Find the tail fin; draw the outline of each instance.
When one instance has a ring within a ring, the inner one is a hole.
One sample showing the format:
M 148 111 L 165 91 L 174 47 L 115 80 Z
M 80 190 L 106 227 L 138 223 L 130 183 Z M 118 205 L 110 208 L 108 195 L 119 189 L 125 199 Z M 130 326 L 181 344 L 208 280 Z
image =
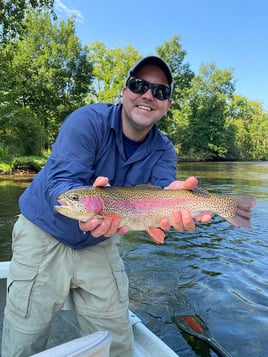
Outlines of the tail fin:
M 230 217 L 225 217 L 226 220 L 234 226 L 237 227 L 242 227 L 251 229 L 252 228 L 250 220 L 251 216 L 251 209 L 255 206 L 256 202 L 256 200 L 254 196 L 250 195 L 236 195 L 237 204 L 237 208 L 236 213 L 234 216 Z

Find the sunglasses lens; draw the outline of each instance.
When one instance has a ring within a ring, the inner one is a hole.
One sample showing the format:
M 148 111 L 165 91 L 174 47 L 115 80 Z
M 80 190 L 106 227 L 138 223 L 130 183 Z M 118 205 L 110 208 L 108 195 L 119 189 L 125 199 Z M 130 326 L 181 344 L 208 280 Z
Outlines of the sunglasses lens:
M 132 77 L 130 78 L 129 78 L 126 84 L 126 85 L 130 90 L 136 94 L 143 94 L 149 89 L 151 89 L 154 97 L 160 100 L 165 100 L 169 98 L 171 93 L 171 88 L 164 85 L 158 84 L 153 84 L 146 81 L 142 79 Z
M 170 96 L 170 88 L 163 85 L 155 85 L 154 89 L 153 87 L 152 90 L 153 96 L 160 100 L 165 100 L 169 98 Z
M 130 78 L 127 83 L 127 86 L 130 90 L 136 94 L 144 94 L 149 88 L 147 84 L 144 80 L 136 78 Z

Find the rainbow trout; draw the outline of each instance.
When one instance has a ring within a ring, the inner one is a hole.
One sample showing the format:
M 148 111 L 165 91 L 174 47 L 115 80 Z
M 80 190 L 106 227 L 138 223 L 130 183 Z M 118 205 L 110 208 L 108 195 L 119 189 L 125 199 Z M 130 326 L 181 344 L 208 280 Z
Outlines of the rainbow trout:
M 58 196 L 57 199 L 61 206 L 54 206 L 56 211 L 63 215 L 77 220 L 84 221 L 94 217 L 101 218 L 121 218 L 121 226 L 126 225 L 132 231 L 142 230 L 146 231 L 155 242 L 163 244 L 165 235 L 163 231 L 159 229 L 161 219 L 167 218 L 172 222 L 172 214 L 174 210 L 180 210 L 189 209 L 193 218 L 202 211 L 209 211 L 222 217 L 236 227 L 242 227 L 251 228 L 250 220 L 251 214 L 251 210 L 255 205 L 255 200 L 254 196 L 248 195 L 221 195 L 210 193 L 204 189 L 200 189 L 196 192 L 190 190 L 168 189 L 161 189 L 154 187 L 139 186 L 133 187 L 87 187 L 70 190 Z

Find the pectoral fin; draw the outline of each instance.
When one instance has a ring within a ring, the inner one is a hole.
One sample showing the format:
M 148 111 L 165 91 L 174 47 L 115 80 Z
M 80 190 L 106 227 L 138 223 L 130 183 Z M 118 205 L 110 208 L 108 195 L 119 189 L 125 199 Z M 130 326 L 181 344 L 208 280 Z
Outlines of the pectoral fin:
M 119 214 L 111 213 L 112 214 L 108 214 L 104 216 L 105 215 L 96 215 L 96 218 L 107 219 L 118 219 L 118 220 L 122 218 Z
M 158 244 L 163 244 L 164 242 L 165 234 L 161 229 L 154 227 L 148 227 L 146 231 L 149 235 L 152 240 Z

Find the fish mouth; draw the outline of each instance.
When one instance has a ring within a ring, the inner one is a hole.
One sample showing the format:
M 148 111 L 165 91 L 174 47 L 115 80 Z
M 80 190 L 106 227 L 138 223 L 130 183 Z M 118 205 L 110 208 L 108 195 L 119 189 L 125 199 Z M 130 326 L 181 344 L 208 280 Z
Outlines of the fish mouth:
M 86 221 L 90 218 L 87 214 L 86 217 L 83 211 L 84 211 L 84 207 L 76 207 L 73 202 L 69 201 L 65 198 L 58 198 L 57 200 L 60 204 L 54 206 L 54 210 L 58 213 L 64 216 L 81 221 Z
M 67 209 L 71 208 L 71 204 L 66 201 L 62 199 L 57 199 L 57 200 L 59 204 L 54 206 L 55 209 L 65 208 Z
M 70 197 L 64 194 L 60 194 L 56 199 L 60 204 L 60 205 L 65 206 L 70 206 L 74 207 L 77 203 L 80 203 L 80 200 L 79 199 L 75 199 L 72 197 Z
M 63 209 L 68 210 L 74 209 L 76 208 L 73 202 L 68 200 L 69 199 L 59 197 L 58 196 L 57 201 L 59 204 L 60 205 L 55 205 L 54 208 L 59 211 Z
M 68 201 L 64 199 L 59 197 L 58 199 L 57 197 L 57 201 L 60 203 L 60 206 L 70 206 L 70 202 L 68 202 Z

